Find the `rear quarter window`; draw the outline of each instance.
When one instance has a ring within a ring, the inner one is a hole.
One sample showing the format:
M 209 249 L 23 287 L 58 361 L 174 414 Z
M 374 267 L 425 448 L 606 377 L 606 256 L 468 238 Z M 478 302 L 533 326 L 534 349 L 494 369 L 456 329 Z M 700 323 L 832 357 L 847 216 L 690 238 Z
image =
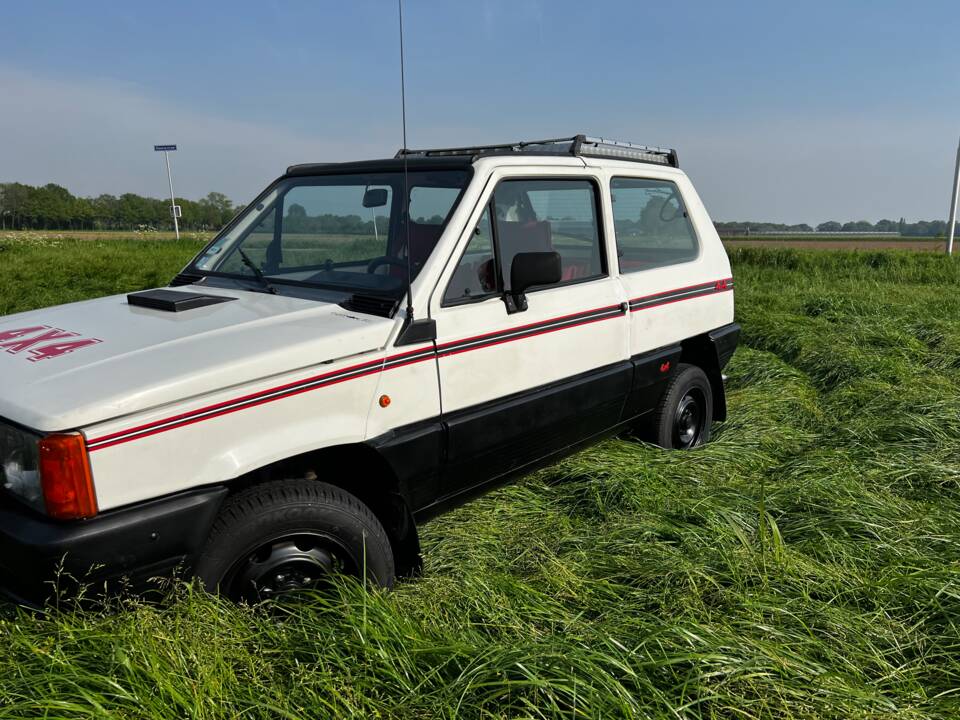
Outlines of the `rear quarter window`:
M 675 183 L 661 180 L 632 178 L 614 178 L 611 182 L 611 196 L 620 270 L 623 274 L 688 262 L 696 259 L 699 253 L 699 243 L 682 196 Z

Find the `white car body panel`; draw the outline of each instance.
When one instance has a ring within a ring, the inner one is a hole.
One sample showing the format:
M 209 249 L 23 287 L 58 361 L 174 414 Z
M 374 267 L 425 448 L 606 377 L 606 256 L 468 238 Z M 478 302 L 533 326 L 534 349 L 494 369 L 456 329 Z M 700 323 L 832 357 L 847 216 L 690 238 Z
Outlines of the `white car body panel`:
M 403 310 L 393 320 L 345 310 L 334 304 L 203 285 L 192 289 L 238 299 L 178 314 L 131 307 L 121 295 L 0 318 L 0 331 L 35 326 L 63 329 L 101 342 L 58 357 L 31 363 L 24 354 L 0 354 L 0 417 L 40 432 L 79 430 L 87 436 L 99 508 L 105 510 L 195 487 L 228 481 L 274 462 L 325 447 L 361 442 L 401 427 L 591 370 L 733 322 L 733 292 L 721 292 L 542 335 L 532 342 L 504 344 L 436 358 L 432 343 L 395 347 L 404 319 Z M 557 157 L 486 157 L 473 162 L 474 176 L 412 290 L 414 317 L 437 320 L 437 345 L 581 311 L 617 306 L 643 296 L 729 278 L 731 266 L 692 184 L 680 170 L 630 162 Z M 607 278 L 530 293 L 528 311 L 506 317 L 502 299 L 451 308 L 441 307 L 441 295 L 497 180 L 509 176 L 594 177 L 601 189 L 601 220 L 608 260 Z M 670 179 L 678 184 L 701 242 L 701 256 L 689 263 L 621 275 L 616 264 L 616 241 L 607 186 L 614 175 Z
M 337 305 L 247 291 L 229 291 L 203 287 L 202 292 L 237 299 L 183 313 L 167 313 L 128 305 L 125 294 L 2 317 L 0 331 L 39 326 L 63 329 L 101 342 L 58 357 L 33 362 L 27 353 L 0 353 L 0 415 L 43 433 L 78 429 L 109 419 L 136 414 L 266 378 L 383 348 L 395 323 L 391 320 L 346 311 Z

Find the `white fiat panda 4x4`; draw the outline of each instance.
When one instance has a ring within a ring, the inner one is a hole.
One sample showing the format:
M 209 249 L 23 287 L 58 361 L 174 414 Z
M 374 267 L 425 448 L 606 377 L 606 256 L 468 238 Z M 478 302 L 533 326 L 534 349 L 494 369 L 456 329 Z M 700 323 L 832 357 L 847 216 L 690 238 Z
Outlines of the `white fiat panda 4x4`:
M 496 146 L 401 152 L 391 160 L 292 166 L 231 222 L 166 288 L 0 317 L 0 590 L 23 603 L 43 603 L 55 578 L 107 589 L 120 582 L 141 592 L 176 572 L 236 600 L 255 601 L 321 584 L 334 572 L 361 575 L 385 587 L 419 567 L 418 524 L 494 486 L 629 427 L 665 448 L 691 448 L 705 441 L 726 411 L 722 371 L 737 343 L 730 264 L 710 218 L 672 151 L 582 136 Z

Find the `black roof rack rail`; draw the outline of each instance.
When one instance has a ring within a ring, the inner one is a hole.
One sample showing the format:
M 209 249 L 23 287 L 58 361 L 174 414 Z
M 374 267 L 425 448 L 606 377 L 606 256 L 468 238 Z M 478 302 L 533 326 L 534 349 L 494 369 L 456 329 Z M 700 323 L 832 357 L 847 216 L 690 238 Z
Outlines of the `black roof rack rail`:
M 397 152 L 396 158 L 415 158 L 469 156 L 475 158 L 493 155 L 558 155 L 600 157 L 664 165 L 679 168 L 679 162 L 676 150 L 649 146 L 580 134 L 572 137 L 527 141 L 493 145 L 450 148 L 422 149 L 402 149 Z
M 304 163 L 291 165 L 287 167 L 286 174 L 293 174 L 299 171 L 330 166 L 336 164 L 327 162 L 325 163 Z

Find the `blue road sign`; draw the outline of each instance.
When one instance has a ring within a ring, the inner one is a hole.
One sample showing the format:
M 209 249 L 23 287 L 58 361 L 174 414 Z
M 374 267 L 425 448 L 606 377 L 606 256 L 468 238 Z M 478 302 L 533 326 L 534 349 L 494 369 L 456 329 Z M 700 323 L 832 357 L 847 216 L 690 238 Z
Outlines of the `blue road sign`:
M 175 145 L 154 145 L 154 151 L 177 151 L 177 146 Z

